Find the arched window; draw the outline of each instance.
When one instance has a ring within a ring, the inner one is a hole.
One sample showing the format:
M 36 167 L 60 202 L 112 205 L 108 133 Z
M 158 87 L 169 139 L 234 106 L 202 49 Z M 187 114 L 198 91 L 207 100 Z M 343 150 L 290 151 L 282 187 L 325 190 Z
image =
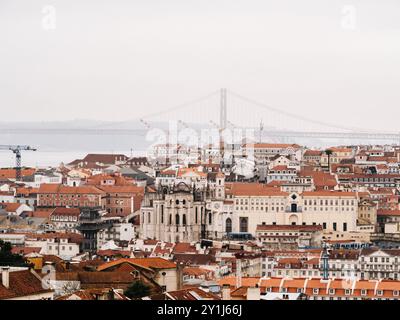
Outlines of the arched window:
M 179 200 L 177 198 L 176 203 L 176 205 L 179 205 Z
M 248 232 L 248 218 L 246 217 L 241 217 L 239 222 L 240 224 L 240 232 Z
M 175 224 L 178 225 L 180 224 L 179 214 L 176 214 L 175 219 Z
M 227 218 L 226 221 L 226 225 L 225 223 L 226 229 L 226 233 L 231 233 L 232 231 L 232 222 L 231 218 Z
M 170 213 L 169 218 L 169 225 L 173 224 L 172 223 L 172 216 Z
M 212 214 L 210 211 L 208 218 L 209 216 L 209 224 L 212 224 Z
M 151 214 L 152 213 L 148 212 L 148 223 L 151 223 Z
M 186 204 L 186 200 L 184 198 L 182 201 L 183 206 L 184 205 Z
M 186 225 L 187 221 L 186 223 L 186 214 L 183 214 L 182 224 L 185 225 Z
M 195 207 L 195 224 L 199 223 L 198 222 L 198 207 Z
M 164 222 L 164 207 L 165 206 L 161 205 L 161 220 L 160 218 L 162 225 Z

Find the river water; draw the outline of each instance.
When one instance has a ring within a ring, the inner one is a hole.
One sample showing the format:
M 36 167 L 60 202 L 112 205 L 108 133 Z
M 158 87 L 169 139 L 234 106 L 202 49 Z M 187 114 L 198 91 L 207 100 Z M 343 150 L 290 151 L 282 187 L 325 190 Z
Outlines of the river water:
M 121 153 L 129 156 L 133 155 L 136 156 L 145 155 L 150 144 L 142 137 L 127 135 L 82 135 L 74 134 L 66 135 L 58 134 L 53 136 L 37 134 L 32 135 L 24 134 L 0 134 L 0 145 L 6 145 L 10 144 L 15 145 L 29 145 L 38 149 L 35 151 L 22 151 L 22 165 L 35 167 L 58 166 L 61 162 L 68 163 L 76 159 L 80 159 L 89 153 Z M 15 155 L 10 151 L 0 151 L 0 167 L 11 167 L 15 166 Z

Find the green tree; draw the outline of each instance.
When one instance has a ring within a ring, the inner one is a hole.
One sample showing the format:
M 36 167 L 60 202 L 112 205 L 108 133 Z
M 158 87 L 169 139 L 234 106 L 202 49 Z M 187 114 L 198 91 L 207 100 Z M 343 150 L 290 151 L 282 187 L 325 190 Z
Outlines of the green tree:
M 328 157 L 328 170 L 330 173 L 330 160 L 331 156 L 333 153 L 333 151 L 329 149 L 328 149 L 324 151 L 326 152 L 325 153 Z
M 136 280 L 138 281 L 135 281 L 125 290 L 124 294 L 128 297 L 132 299 L 138 299 L 142 297 L 148 296 L 150 293 L 150 287 L 141 281 L 140 280 Z
M 26 264 L 23 257 L 17 254 L 13 254 L 12 252 L 12 248 L 11 243 L 0 240 L 0 266 L 26 266 Z

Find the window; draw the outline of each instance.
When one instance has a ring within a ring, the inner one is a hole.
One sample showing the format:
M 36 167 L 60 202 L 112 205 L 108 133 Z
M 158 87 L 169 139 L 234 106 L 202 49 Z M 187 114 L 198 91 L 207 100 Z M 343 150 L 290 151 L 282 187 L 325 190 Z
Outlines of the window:
M 317 288 L 313 288 L 313 294 L 316 295 L 319 293 L 319 289 Z
M 346 289 L 345 291 L 345 295 L 350 295 L 351 291 L 350 289 Z
M 367 294 L 367 290 L 363 289 L 362 288 L 361 293 L 362 296 L 366 296 Z
M 227 218 L 226 221 L 226 233 L 231 233 L 232 231 L 232 222 L 231 218 Z
M 240 232 L 248 232 L 248 218 L 246 217 L 241 217 L 239 223 L 240 221 Z

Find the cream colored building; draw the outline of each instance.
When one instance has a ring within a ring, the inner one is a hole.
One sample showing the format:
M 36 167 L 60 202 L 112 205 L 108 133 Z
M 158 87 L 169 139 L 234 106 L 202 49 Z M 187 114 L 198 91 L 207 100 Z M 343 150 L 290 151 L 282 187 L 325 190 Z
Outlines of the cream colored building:
M 271 188 L 255 183 L 236 183 L 228 185 L 227 196 L 231 197 L 234 203 L 233 208 L 233 232 L 247 232 L 255 234 L 257 225 L 321 225 L 323 229 L 335 231 L 355 231 L 357 227 L 358 205 L 358 201 L 357 194 L 352 192 L 326 191 L 312 191 L 300 193 L 292 192 L 293 193 L 283 192 L 276 188 Z
M 351 159 L 354 157 L 354 153 L 353 149 L 349 148 L 343 148 L 333 147 L 331 148 L 327 148 L 332 151 L 332 153 L 329 160 L 331 165 L 332 164 L 336 164 L 341 162 L 342 160 L 347 159 Z M 328 156 L 324 151 L 321 156 L 321 166 L 326 167 L 328 166 Z

